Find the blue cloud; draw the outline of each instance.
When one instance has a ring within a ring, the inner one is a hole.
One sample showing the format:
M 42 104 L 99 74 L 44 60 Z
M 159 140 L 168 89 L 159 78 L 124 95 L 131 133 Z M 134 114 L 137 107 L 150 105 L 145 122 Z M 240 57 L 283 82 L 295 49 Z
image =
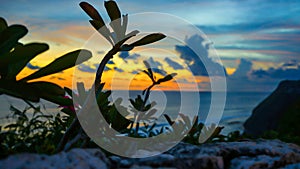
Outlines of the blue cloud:
M 252 64 L 253 66 L 252 62 L 245 59 L 240 59 L 240 63 L 238 67 L 234 73 L 229 77 L 234 78 L 247 78 L 248 74 L 252 69 Z
M 271 78 L 281 80 L 299 80 L 300 78 L 300 65 L 294 66 L 296 65 L 288 64 L 284 64 L 284 67 L 276 68 L 270 68 L 267 70 L 261 70 L 263 69 L 256 70 L 252 72 L 252 75 L 258 78 Z
M 182 58 L 186 63 L 194 75 L 204 76 L 208 76 L 208 72 L 206 68 L 207 67 L 209 67 L 210 71 L 210 75 L 216 76 L 220 75 L 221 76 L 225 74 L 226 75 L 227 75 L 226 71 L 224 67 L 218 63 L 213 61 L 208 55 L 209 45 L 208 43 L 204 44 L 204 38 L 200 36 L 196 35 L 195 35 L 187 39 L 187 44 L 190 44 L 197 45 L 197 49 L 200 56 L 197 55 L 192 49 L 187 46 L 175 46 L 175 50 L 180 53 L 180 58 Z M 204 64 L 203 62 L 205 62 L 205 66 Z
M 174 61 L 169 58 L 165 58 L 165 60 L 168 64 L 168 65 L 174 69 L 175 70 L 185 69 L 184 68 L 184 67 L 178 63 Z
M 124 70 L 116 67 L 114 67 L 114 70 L 121 73 L 125 71 Z
M 164 70 L 163 65 L 163 64 L 158 61 L 154 60 L 153 57 L 151 57 L 147 60 L 145 61 L 148 62 L 153 72 L 160 74 L 164 76 L 168 73 Z
M 89 65 L 83 64 L 82 64 L 78 66 L 78 70 L 83 71 L 81 72 L 95 73 L 96 72 L 96 68 L 93 67 Z

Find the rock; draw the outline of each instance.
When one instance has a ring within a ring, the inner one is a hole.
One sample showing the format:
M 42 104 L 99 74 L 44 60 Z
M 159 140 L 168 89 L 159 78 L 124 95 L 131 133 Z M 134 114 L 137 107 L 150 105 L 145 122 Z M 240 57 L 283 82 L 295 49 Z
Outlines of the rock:
M 73 149 L 68 152 L 62 152 L 51 156 L 25 153 L 11 156 L 4 160 L 0 161 L 0 168 L 7 169 L 19 169 L 23 168 L 30 169 L 84 169 L 90 168 L 97 169 L 104 169 L 108 168 L 109 164 L 108 160 L 102 152 L 98 149 Z
M 88 168 L 97 169 L 107 168 L 118 169 L 122 168 L 135 169 L 151 169 L 155 168 L 164 169 L 173 169 L 177 168 L 184 169 L 225 169 L 223 168 L 238 169 L 275 168 L 286 168 L 288 169 L 299 168 L 300 164 L 300 147 L 294 144 L 285 143 L 278 140 L 267 140 L 259 139 L 255 141 L 231 142 L 224 142 L 205 144 L 198 146 L 185 143 L 181 143 L 164 153 L 156 156 L 138 159 L 139 158 L 128 158 L 116 156 L 105 157 L 105 156 L 100 149 L 74 149 L 68 152 L 63 152 L 53 155 L 23 154 L 13 155 L 0 161 L 0 168 L 4 168 L 15 169 L 19 168 L 34 169 L 40 168 L 47 169 L 69 169 L 67 168 L 84 169 Z
M 281 82 L 275 91 L 270 95 L 253 110 L 252 115 L 248 118 L 244 124 L 245 132 L 246 134 L 258 137 L 266 132 L 272 130 L 277 131 L 284 134 L 288 132 L 292 135 L 300 135 L 300 124 L 298 123 L 300 120 L 300 80 L 296 81 L 290 81 L 286 80 Z M 292 128 L 296 128 L 292 131 L 291 130 Z
M 279 159 L 279 157 L 275 157 L 273 158 L 269 156 L 265 155 L 260 155 L 255 157 L 243 156 L 239 157 L 232 160 L 230 164 L 231 168 L 239 169 L 243 169 L 248 168 L 254 169 L 259 168 L 257 169 L 264 168 L 271 168 L 274 161 Z
M 291 164 L 286 166 L 280 169 L 299 169 L 300 167 L 300 163 L 296 163 L 298 164 Z

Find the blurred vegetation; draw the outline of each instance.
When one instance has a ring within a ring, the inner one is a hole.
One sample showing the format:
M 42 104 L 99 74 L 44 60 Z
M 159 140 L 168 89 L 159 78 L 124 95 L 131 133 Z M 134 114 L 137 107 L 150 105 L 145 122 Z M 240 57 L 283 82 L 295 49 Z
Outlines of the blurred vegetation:
M 47 115 L 41 112 L 39 106 L 35 109 L 31 108 L 26 108 L 22 111 L 18 109 L 13 106 L 10 107 L 11 113 L 6 119 L 14 121 L 0 128 L 0 138 L 1 142 L 0 153 L 0 158 L 6 157 L 8 155 L 22 152 L 39 153 L 43 153 L 50 154 L 54 153 L 58 142 L 62 136 L 64 132 L 69 125 L 71 121 L 70 116 L 59 113 L 55 115 Z
M 76 110 L 83 109 L 91 91 L 85 89 L 83 83 L 77 83 L 77 93 L 68 88 L 62 88 L 56 84 L 44 81 L 36 81 L 36 79 L 56 73 L 72 67 L 85 61 L 91 58 L 91 52 L 84 50 L 77 50 L 66 54 L 56 59 L 48 65 L 25 77 L 18 79 L 16 77 L 26 66 L 31 60 L 49 48 L 47 44 L 43 43 L 37 43 L 23 44 L 18 41 L 26 35 L 28 31 L 25 26 L 19 25 L 14 25 L 8 26 L 4 19 L 0 17 L 0 95 L 4 94 L 22 99 L 30 106 L 21 111 L 13 106 L 10 107 L 11 113 L 7 118 L 14 120 L 4 126 L 0 126 L 1 153 L 0 158 L 3 158 L 11 154 L 23 152 L 42 153 L 51 154 L 63 150 L 67 150 L 74 147 L 94 147 L 95 145 L 85 134 L 79 124 L 76 114 Z M 95 81 L 97 96 L 97 103 L 105 119 L 113 128 L 126 136 L 135 137 L 152 137 L 161 134 L 171 136 L 186 135 L 182 141 L 193 144 L 200 144 L 204 142 L 229 141 L 238 141 L 248 137 L 236 131 L 225 136 L 221 134 L 223 127 L 214 125 L 206 126 L 202 123 L 198 123 L 198 117 L 191 118 L 183 114 L 179 114 L 179 118 L 173 120 L 169 115 L 164 114 L 166 125 L 158 126 L 156 122 L 156 115 L 155 102 L 150 102 L 149 97 L 154 86 L 170 81 L 176 76 L 176 73 L 169 74 L 159 79 L 157 79 L 149 63 L 144 62 L 146 69 L 141 73 L 145 73 L 152 83 L 140 94 L 135 98 L 130 100 L 131 105 L 129 109 L 121 105 L 123 99 L 119 98 L 112 103 L 108 100 L 112 91 L 103 91 L 104 83 L 101 83 L 101 76 L 105 66 L 112 57 L 117 53 L 121 51 L 129 51 L 136 47 L 153 43 L 165 38 L 165 34 L 157 33 L 150 34 L 131 44 L 125 44 L 126 41 L 140 32 L 136 30 L 126 34 L 128 15 L 121 15 L 117 4 L 113 1 L 105 1 L 105 7 L 111 20 L 112 33 L 106 26 L 98 11 L 92 6 L 85 2 L 80 3 L 81 7 L 91 18 L 90 22 L 95 29 L 112 44 L 113 48 L 106 54 L 99 67 Z M 295 127 L 298 121 L 285 117 L 279 133 L 271 131 L 265 134 L 263 138 L 279 138 L 285 141 L 294 142 L 300 144 L 299 132 L 300 128 L 294 128 L 293 133 L 286 124 L 291 124 Z M 46 114 L 41 111 L 39 107 L 35 107 L 31 102 L 39 102 L 41 98 L 57 104 L 61 107 L 61 112 L 51 115 Z M 294 114 L 299 112 L 299 105 L 296 109 L 289 110 Z M 125 117 L 133 113 L 133 119 L 128 119 Z

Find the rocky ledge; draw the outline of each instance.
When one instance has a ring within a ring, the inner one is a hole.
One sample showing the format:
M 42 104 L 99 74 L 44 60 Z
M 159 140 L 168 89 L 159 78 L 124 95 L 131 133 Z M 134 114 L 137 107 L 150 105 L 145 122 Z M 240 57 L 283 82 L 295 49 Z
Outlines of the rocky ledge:
M 225 142 L 206 144 L 199 146 L 181 143 L 164 154 L 152 157 L 140 159 L 132 159 L 115 156 L 106 157 L 101 151 L 100 149 L 73 149 L 68 152 L 63 152 L 53 155 L 23 154 L 13 155 L 0 161 L 0 168 L 19 169 L 82 169 L 130 168 L 133 169 L 169 168 L 208 169 L 242 169 L 275 168 L 296 169 L 300 169 L 300 147 L 294 144 L 285 143 L 278 140 L 265 140 L 259 139 L 255 141 Z

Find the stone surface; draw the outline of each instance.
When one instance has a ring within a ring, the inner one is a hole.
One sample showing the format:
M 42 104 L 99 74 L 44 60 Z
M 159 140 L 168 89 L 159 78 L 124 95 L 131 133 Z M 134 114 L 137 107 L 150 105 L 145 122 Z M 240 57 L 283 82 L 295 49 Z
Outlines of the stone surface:
M 46 155 L 28 154 L 29 153 L 15 155 L 11 156 L 4 160 L 0 161 L 0 168 L 3 169 L 90 169 L 88 168 L 95 169 L 104 169 L 108 168 L 109 161 L 102 152 L 98 149 L 74 149 L 68 152 L 63 152 L 50 156 Z
M 265 132 L 271 130 L 278 131 L 284 134 L 288 132 L 294 135 L 299 135 L 298 129 L 300 128 L 299 123 L 300 117 L 299 113 L 300 107 L 299 108 L 300 102 L 300 80 L 296 81 L 290 81 L 286 80 L 281 82 L 275 91 L 272 93 L 262 102 L 253 110 L 252 115 L 248 118 L 244 124 L 245 132 L 246 134 L 254 136 L 260 136 Z M 288 131 L 293 128 L 295 128 L 295 131 Z M 279 129 L 283 129 L 280 131 Z
M 101 169 L 110 168 L 115 169 L 119 168 L 142 169 L 150 169 L 154 168 L 167 169 L 173 169 L 177 168 L 184 169 L 221 169 L 225 168 L 236 169 L 276 168 L 293 169 L 300 169 L 300 147 L 294 144 L 285 143 L 278 140 L 267 140 L 259 139 L 255 141 L 231 142 L 224 142 L 205 144 L 199 146 L 181 143 L 163 154 L 147 158 L 133 159 L 116 156 L 105 157 L 105 155 L 98 149 L 74 149 L 68 152 L 63 152 L 52 156 L 32 154 L 22 154 L 14 155 L 0 161 L 0 168 L 9 169 L 25 168 L 28 169 L 55 169 L 60 168 L 65 169 L 69 168 L 82 169 Z

